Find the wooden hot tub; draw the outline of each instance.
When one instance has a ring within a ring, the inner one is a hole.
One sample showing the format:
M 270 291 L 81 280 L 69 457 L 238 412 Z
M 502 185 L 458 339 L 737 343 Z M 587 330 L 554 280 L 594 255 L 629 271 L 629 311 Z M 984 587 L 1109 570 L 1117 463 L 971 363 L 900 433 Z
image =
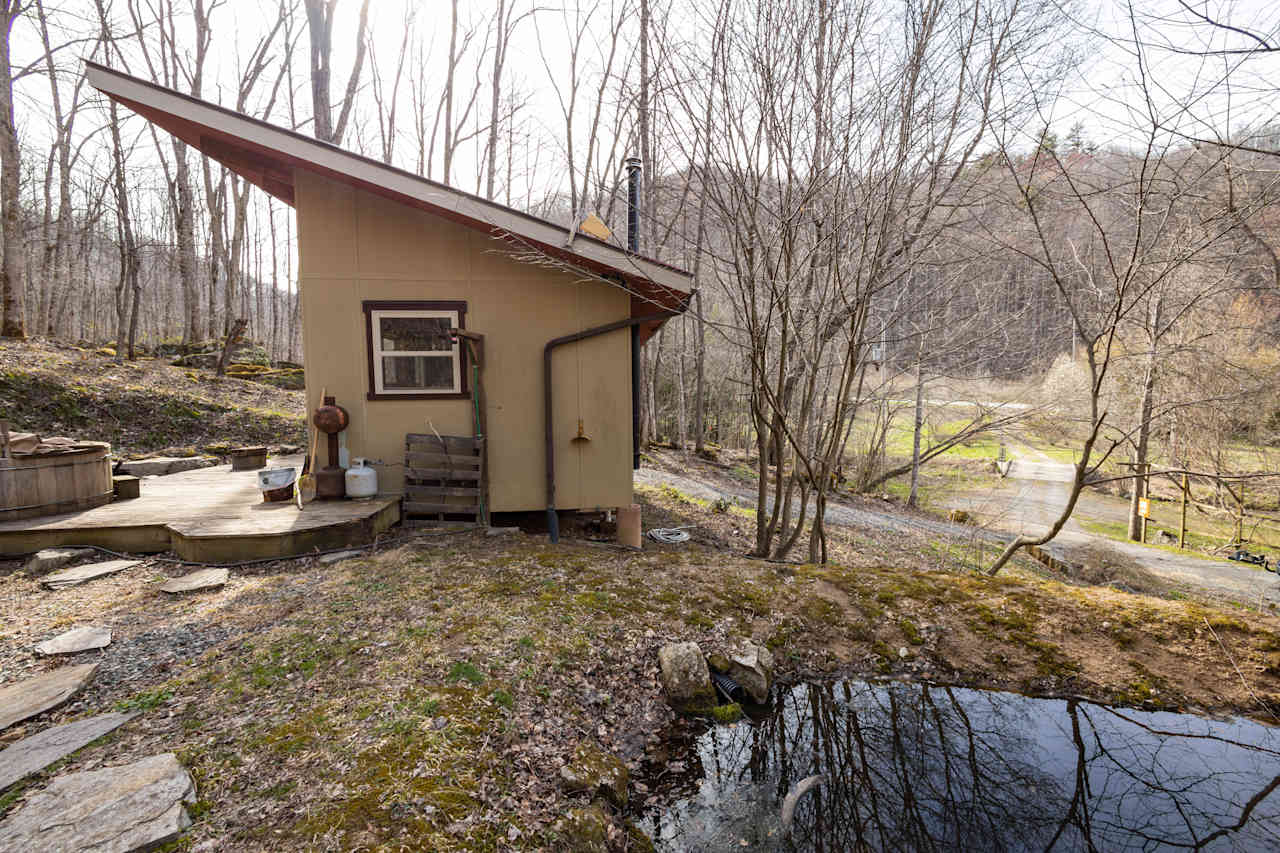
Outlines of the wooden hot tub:
M 17 453 L 11 458 L 0 458 L 0 520 L 17 520 L 87 509 L 103 505 L 112 500 L 113 491 L 109 444 L 101 442 L 78 442 L 55 447 L 43 447 L 32 453 Z

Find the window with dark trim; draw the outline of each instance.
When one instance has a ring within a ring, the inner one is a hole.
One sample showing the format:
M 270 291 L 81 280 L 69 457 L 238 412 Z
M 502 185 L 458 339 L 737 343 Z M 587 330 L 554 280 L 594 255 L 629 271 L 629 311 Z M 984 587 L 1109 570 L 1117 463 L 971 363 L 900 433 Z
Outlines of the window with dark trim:
M 459 301 L 364 301 L 363 305 L 367 339 L 369 386 L 368 399 L 434 399 L 466 396 L 468 392 L 464 348 L 450 338 L 450 328 L 465 328 L 466 303 Z

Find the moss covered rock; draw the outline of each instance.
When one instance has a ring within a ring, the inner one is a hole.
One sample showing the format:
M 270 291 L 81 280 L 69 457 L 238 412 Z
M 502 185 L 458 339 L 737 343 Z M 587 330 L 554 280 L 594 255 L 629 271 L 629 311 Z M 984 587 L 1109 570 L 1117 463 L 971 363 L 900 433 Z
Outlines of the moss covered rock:
M 609 818 L 599 805 L 594 804 L 589 806 L 570 809 L 561 820 L 555 824 L 554 830 L 560 842 L 556 849 L 572 853 L 608 853 Z
M 620 809 L 626 807 L 629 775 L 625 765 L 615 756 L 606 752 L 590 741 L 583 741 L 578 745 L 570 762 L 560 768 L 562 786 L 571 793 L 583 792 L 592 798 L 601 797 Z
M 729 674 L 746 692 L 754 703 L 762 704 L 767 703 L 773 680 L 774 666 L 773 656 L 767 648 L 751 643 L 745 643 L 742 648 L 734 653 L 730 661 Z
M 741 705 L 736 702 L 727 704 L 713 706 L 710 710 L 710 717 L 718 723 L 726 724 L 736 722 L 742 718 L 744 713 Z
M 665 645 L 659 651 L 659 660 L 663 685 L 669 701 L 674 708 L 685 713 L 698 713 L 715 704 L 715 694 L 706 660 L 696 643 L 685 642 Z

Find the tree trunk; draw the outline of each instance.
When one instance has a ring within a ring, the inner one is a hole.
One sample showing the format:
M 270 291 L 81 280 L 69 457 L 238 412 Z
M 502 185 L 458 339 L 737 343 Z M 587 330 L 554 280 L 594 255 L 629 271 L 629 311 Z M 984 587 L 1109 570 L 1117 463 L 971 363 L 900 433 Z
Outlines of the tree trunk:
M 686 327 L 682 316 L 679 321 L 680 327 L 680 345 L 675 359 L 676 365 L 677 434 L 677 448 L 683 454 L 687 447 L 687 422 L 685 392 L 685 373 L 684 368 L 687 340 Z
M 1150 312 L 1150 344 L 1147 355 L 1140 407 L 1140 414 L 1135 451 L 1133 455 L 1134 464 L 1128 523 L 1128 538 L 1133 541 L 1140 541 L 1142 537 L 1142 519 L 1139 513 L 1139 500 L 1146 497 L 1147 478 L 1141 476 L 1146 470 L 1156 380 L 1162 299 L 1160 295 L 1155 295 Z
M 910 484 L 910 490 L 906 506 L 916 507 L 918 499 L 918 487 L 922 431 L 924 421 L 923 397 L 924 385 L 922 368 L 923 344 L 921 344 L 917 359 L 915 374 L 915 386 L 913 444 Z
M 22 0 L 4 0 L 0 10 L 0 208 L 0 240 L 4 256 L 0 263 L 0 303 L 3 319 L 0 323 L 0 337 L 25 338 L 25 285 L 26 263 L 21 213 L 20 150 L 14 111 L 12 69 L 10 58 L 10 38 L 14 22 L 23 10 Z
M 176 208 L 175 213 L 175 226 L 177 234 L 179 273 L 186 311 L 186 327 L 184 333 L 185 340 L 193 342 L 200 338 L 199 317 L 199 296 L 195 278 L 197 265 L 194 229 L 194 195 L 192 191 L 186 144 L 174 136 L 172 142 L 175 159 Z

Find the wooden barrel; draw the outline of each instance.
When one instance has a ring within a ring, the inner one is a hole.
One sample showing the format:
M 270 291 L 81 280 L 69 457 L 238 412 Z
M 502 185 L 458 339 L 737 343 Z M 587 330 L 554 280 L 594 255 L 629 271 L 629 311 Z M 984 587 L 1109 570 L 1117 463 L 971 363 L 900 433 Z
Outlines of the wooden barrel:
M 87 509 L 105 504 L 112 500 L 113 492 L 109 444 L 98 442 L 80 442 L 61 451 L 19 455 L 9 459 L 0 459 L 0 521 L 17 520 Z

